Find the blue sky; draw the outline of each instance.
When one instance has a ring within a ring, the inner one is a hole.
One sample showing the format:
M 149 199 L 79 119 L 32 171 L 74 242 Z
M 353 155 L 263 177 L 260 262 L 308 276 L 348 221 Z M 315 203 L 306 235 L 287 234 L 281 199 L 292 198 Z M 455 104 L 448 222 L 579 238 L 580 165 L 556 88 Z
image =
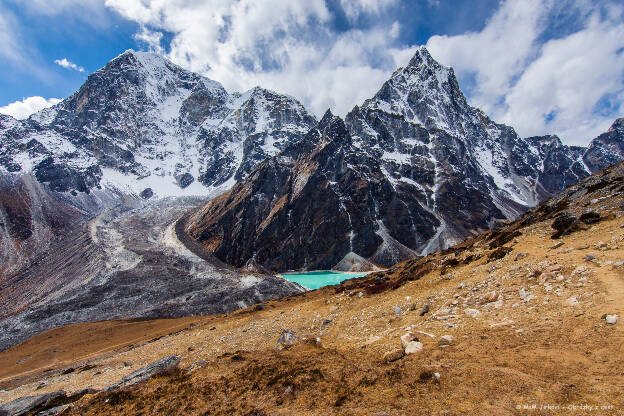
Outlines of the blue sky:
M 583 144 L 608 128 L 614 118 L 624 116 L 624 0 L 589 1 L 585 0 L 460 1 L 456 0 L 243 0 L 228 2 L 220 0 L 153 1 L 143 0 L 2 0 L 0 10 L 0 111 L 21 117 L 74 93 L 90 74 L 127 49 L 150 50 L 164 55 L 178 64 L 221 82 L 230 90 L 244 90 L 257 85 L 288 93 L 302 100 L 318 116 L 328 107 L 341 115 L 373 94 L 398 66 L 406 64 L 417 45 L 426 45 L 436 60 L 455 69 L 460 85 L 473 105 L 481 107 L 492 119 L 512 125 L 524 136 L 555 133 L 571 144 Z

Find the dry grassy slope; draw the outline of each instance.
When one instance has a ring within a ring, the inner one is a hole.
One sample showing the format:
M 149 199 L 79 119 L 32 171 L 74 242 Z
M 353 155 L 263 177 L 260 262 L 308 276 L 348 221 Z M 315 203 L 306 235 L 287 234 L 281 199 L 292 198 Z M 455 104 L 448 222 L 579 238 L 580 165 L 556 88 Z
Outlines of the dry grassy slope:
M 624 414 L 624 362 L 624 321 L 611 325 L 601 318 L 604 313 L 624 315 L 624 197 L 624 165 L 618 165 L 591 178 L 498 232 L 483 234 L 454 248 L 416 261 L 407 261 L 381 273 L 301 295 L 266 303 L 264 311 L 247 310 L 221 316 L 198 318 L 198 325 L 156 340 L 141 337 L 139 325 L 131 346 L 87 360 L 77 354 L 73 367 L 96 365 L 86 371 L 31 373 L 31 381 L 0 395 L 0 403 L 25 395 L 64 389 L 69 392 L 88 387 L 102 388 L 143 365 L 170 354 L 182 355 L 181 370 L 155 377 L 140 386 L 115 393 L 84 396 L 63 414 L 184 414 L 307 415 L 330 414 L 360 415 L 455 414 Z M 572 223 L 573 233 L 552 240 L 554 219 L 564 211 L 579 216 L 585 209 L 601 215 L 595 224 Z M 424 343 L 423 351 L 389 363 L 383 360 L 384 353 L 400 347 L 400 337 L 410 329 Z M 320 338 L 322 344 L 303 342 L 283 352 L 274 349 L 278 336 L 285 327 L 308 339 Z M 8 375 L 19 376 L 19 361 L 35 351 L 19 346 L 0 354 Z M 71 349 L 75 339 L 86 335 L 90 324 L 57 329 L 67 337 L 58 337 L 58 348 Z M 446 333 L 455 337 L 453 346 L 439 348 L 437 340 Z M 118 345 L 123 337 L 113 325 L 111 345 Z M 550 405 L 556 407 L 546 412 L 516 407 Z M 571 410 L 571 406 L 606 406 L 599 410 Z M 185 370 L 200 359 L 206 362 L 191 373 Z M 421 317 L 418 309 L 427 302 L 431 310 Z M 466 315 L 467 308 L 480 311 L 476 318 Z M 436 371 L 440 374 L 439 382 L 430 376 Z

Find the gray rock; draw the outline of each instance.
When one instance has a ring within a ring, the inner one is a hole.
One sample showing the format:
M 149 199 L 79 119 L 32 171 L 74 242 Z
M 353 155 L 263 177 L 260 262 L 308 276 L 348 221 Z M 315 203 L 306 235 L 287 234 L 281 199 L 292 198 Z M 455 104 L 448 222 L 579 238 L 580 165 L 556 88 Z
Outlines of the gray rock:
M 120 381 L 106 388 L 105 391 L 111 391 L 134 385 L 147 380 L 158 373 L 176 368 L 180 361 L 180 356 L 176 355 L 170 355 L 137 370 L 127 376 L 123 377 Z
M 66 391 L 55 391 L 57 392 L 47 393 L 42 395 L 22 397 L 0 406 L 0 416 L 20 416 L 38 408 L 44 407 L 57 398 L 66 396 Z
M 619 319 L 619 316 L 616 314 L 607 314 L 605 317 L 606 322 L 609 324 L 613 325 L 617 323 Z
M 454 344 L 454 337 L 451 335 L 442 335 L 438 341 L 438 345 L 441 346 L 449 346 Z
M 287 348 L 296 344 L 299 340 L 298 336 L 291 330 L 287 329 L 283 330 L 277 342 L 276 348 L 281 350 Z
M 421 342 L 415 341 L 411 341 L 406 345 L 405 350 L 405 355 L 408 355 L 420 352 L 423 348 L 423 344 Z
M 472 318 L 476 318 L 480 315 L 480 311 L 476 309 L 469 308 L 464 310 L 464 313 L 468 316 Z
M 202 359 L 191 364 L 187 371 L 190 372 L 194 371 L 197 368 L 199 368 L 203 366 L 206 362 L 207 361 Z
M 37 416 L 51 416 L 56 415 L 60 413 L 72 405 L 68 404 L 65 404 L 48 409 L 42 412 L 37 413 Z
M 422 308 L 419 313 L 419 316 L 423 316 L 430 311 L 430 307 L 428 303 L 426 303 Z

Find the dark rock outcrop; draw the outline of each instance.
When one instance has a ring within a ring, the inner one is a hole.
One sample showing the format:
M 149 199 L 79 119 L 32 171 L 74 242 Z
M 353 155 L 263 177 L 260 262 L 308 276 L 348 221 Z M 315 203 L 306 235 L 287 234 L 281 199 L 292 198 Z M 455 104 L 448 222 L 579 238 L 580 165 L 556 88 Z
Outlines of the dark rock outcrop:
M 38 409 L 43 409 L 50 403 L 59 398 L 66 397 L 66 392 L 62 391 L 54 392 L 36 396 L 28 396 L 17 399 L 0 406 L 0 416 L 21 416 L 37 410 Z
M 180 361 L 180 356 L 176 355 L 171 355 L 151 363 L 144 367 L 139 369 L 124 377 L 119 381 L 106 388 L 105 392 L 112 391 L 131 386 L 147 380 L 157 374 L 177 368 Z

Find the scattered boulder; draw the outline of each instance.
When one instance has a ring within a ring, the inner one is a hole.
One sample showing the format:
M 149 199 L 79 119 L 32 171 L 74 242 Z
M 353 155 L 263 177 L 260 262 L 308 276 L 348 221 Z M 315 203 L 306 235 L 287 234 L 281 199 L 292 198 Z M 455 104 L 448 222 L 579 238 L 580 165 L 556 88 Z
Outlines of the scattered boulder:
M 616 314 L 605 314 L 604 317 L 605 321 L 606 319 L 607 324 L 609 324 L 613 325 L 617 323 L 619 319 L 619 316 Z
M 564 305 L 567 306 L 575 306 L 579 304 L 579 303 L 576 297 L 570 297 L 564 301 Z
M 156 374 L 176 368 L 180 361 L 180 356 L 176 355 L 171 355 L 151 363 L 146 366 L 139 369 L 124 377 L 118 382 L 113 384 L 104 390 L 106 391 L 111 391 L 130 386 L 147 380 Z
M 66 391 L 57 391 L 55 392 L 34 396 L 28 396 L 16 399 L 1 406 L 0 407 L 0 416 L 19 416 L 24 415 L 37 409 L 41 409 L 42 410 L 54 400 L 62 397 L 66 397 Z
M 400 359 L 404 356 L 404 352 L 403 349 L 395 349 L 386 353 L 385 353 L 383 358 L 385 362 L 392 362 L 396 361 Z
M 550 247 L 550 249 L 555 249 L 560 247 L 564 245 L 564 242 L 560 241 Z
M 187 187 L 194 182 L 195 178 L 189 173 L 185 173 L 181 175 L 176 177 L 179 186 L 183 189 Z
M 601 217 L 600 214 L 592 211 L 590 211 L 583 213 L 579 218 L 579 220 L 586 224 L 593 224 L 601 221 Z
M 564 212 L 556 216 L 551 226 L 555 231 L 551 236 L 552 239 L 557 239 L 562 236 L 567 235 L 579 230 L 583 229 L 583 225 L 576 216 L 568 212 Z
M 195 369 L 199 368 L 205 364 L 206 362 L 207 361 L 202 359 L 191 364 L 187 371 L 190 372 L 194 371 Z
M 147 199 L 151 198 L 154 194 L 152 189 L 150 188 L 146 188 L 139 194 L 141 198 L 146 199 Z
M 464 310 L 464 313 L 468 316 L 472 318 L 476 318 L 480 315 L 480 311 L 476 309 L 469 308 Z
M 499 298 L 499 292 L 495 291 L 492 291 L 485 295 L 484 300 L 487 303 L 489 303 L 497 301 Z
M 451 335 L 442 335 L 438 341 L 438 345 L 442 347 L 447 346 L 453 345 L 454 343 L 454 337 Z
M 596 259 L 596 256 L 592 254 L 588 254 L 584 256 L 584 260 L 588 262 L 590 262 Z
M 277 342 L 276 348 L 280 350 L 290 347 L 298 343 L 299 339 L 297 335 L 291 330 L 285 328 L 282 332 Z
M 419 316 L 423 316 L 429 312 L 430 308 L 429 304 L 427 303 L 425 304 L 424 304 L 419 313 Z
M 514 259 L 514 261 L 518 261 L 527 257 L 528 255 L 528 253 L 524 252 L 520 252 L 522 253 L 518 253 Z
M 70 404 L 64 404 L 66 405 L 62 405 L 51 408 L 41 412 L 37 413 L 37 416 L 51 416 L 56 415 L 60 413 L 72 405 Z
M 394 314 L 397 315 L 401 315 L 402 311 L 402 310 L 399 306 L 395 306 L 394 310 Z
M 521 299 L 527 302 L 532 299 L 532 295 L 530 291 L 526 291 L 524 287 L 522 287 L 519 291 L 519 295 Z
M 420 352 L 423 348 L 423 344 L 417 341 L 413 341 L 408 343 L 405 347 L 405 355 L 408 355 Z
M 407 333 L 402 336 L 401 337 L 401 344 L 404 349 L 406 348 L 409 343 L 414 341 L 418 341 L 418 338 L 412 334 L 411 333 Z

